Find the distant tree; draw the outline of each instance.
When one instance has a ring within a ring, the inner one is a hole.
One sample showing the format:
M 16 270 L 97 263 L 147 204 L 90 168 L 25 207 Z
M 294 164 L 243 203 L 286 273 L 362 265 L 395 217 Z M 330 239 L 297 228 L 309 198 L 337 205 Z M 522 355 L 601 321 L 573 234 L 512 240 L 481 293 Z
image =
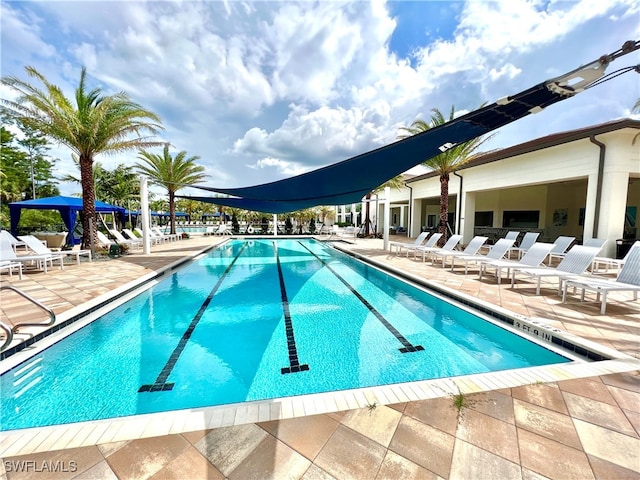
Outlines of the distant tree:
M 19 126 L 25 138 L 17 141 L 25 151 L 29 165 L 29 169 L 31 185 L 31 191 L 27 198 L 37 198 L 50 196 L 51 192 L 57 192 L 57 185 L 53 171 L 56 163 L 59 159 L 53 159 L 46 153 L 50 150 L 48 139 L 39 131 L 34 129 L 28 125 Z
M 325 224 L 327 220 L 329 220 L 333 219 L 335 215 L 335 211 L 332 207 L 328 206 L 320 206 L 316 211 L 320 218 L 323 225 Z
M 0 179 L 0 197 L 3 206 L 10 202 L 22 200 L 22 196 L 24 189 L 28 184 L 28 172 L 23 168 L 27 162 L 26 153 L 20 149 L 14 142 L 15 136 L 3 126 L 0 129 L 0 172 L 2 172 Z
M 143 131 L 154 135 L 162 128 L 159 117 L 131 100 L 124 91 L 113 95 L 105 96 L 99 87 L 88 91 L 86 68 L 82 67 L 79 83 L 72 100 L 67 98 L 60 87 L 50 83 L 42 74 L 32 67 L 26 67 L 27 75 L 42 84 L 43 88 L 31 84 L 14 76 L 2 77 L 1 83 L 17 94 L 17 100 L 13 101 L 5 99 L 1 100 L 18 123 L 38 131 L 47 137 L 57 141 L 71 149 L 79 158 L 81 172 L 83 207 L 83 246 L 94 248 L 97 238 L 93 168 L 94 159 L 97 155 L 119 153 L 134 149 L 151 147 L 162 144 L 142 135 Z
M 175 221 L 175 192 L 186 186 L 193 185 L 203 180 L 209 176 L 204 174 L 205 168 L 195 163 L 200 157 L 198 156 L 187 157 L 187 151 L 182 151 L 173 156 L 169 152 L 169 145 L 165 144 L 162 156 L 145 151 L 139 152 L 138 158 L 142 161 L 135 164 L 139 172 L 149 177 L 152 182 L 162 186 L 167 189 L 169 200 L 169 206 L 171 226 L 171 233 L 176 234 Z

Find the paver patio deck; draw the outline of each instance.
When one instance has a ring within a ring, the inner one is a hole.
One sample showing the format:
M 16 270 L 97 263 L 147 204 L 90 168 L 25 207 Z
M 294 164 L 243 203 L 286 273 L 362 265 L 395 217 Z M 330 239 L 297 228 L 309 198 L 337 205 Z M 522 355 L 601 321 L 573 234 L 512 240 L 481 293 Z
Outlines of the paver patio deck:
M 488 390 L 463 396 L 464 408 L 457 410 L 452 397 L 384 404 L 368 409 L 345 410 L 317 415 L 115 441 L 106 432 L 89 446 L 75 447 L 81 443 L 77 438 L 44 437 L 37 440 L 39 453 L 3 456 L 0 466 L 0 479 L 28 478 L 121 479 L 145 478 L 208 479 L 224 478 L 255 479 L 269 478 L 342 479 L 566 479 L 640 479 L 640 375 L 637 368 L 627 372 L 543 383 L 534 381 L 517 387 Z M 437 283 L 545 323 L 640 359 L 640 302 L 618 302 L 626 296 L 613 297 L 605 315 L 599 315 L 599 304 L 571 299 L 563 305 L 552 286 L 545 287 L 539 297 L 527 282 L 519 282 L 513 290 L 507 282 L 499 285 L 490 277 L 479 282 L 475 273 L 467 275 L 383 252 L 381 240 L 357 240 L 353 245 L 343 244 L 346 248 Z M 57 315 L 84 307 L 86 302 L 160 269 L 223 239 L 212 237 L 197 237 L 153 248 L 149 256 L 134 253 L 117 259 L 66 265 L 64 272 L 54 268 L 48 274 L 28 272 L 22 281 L 2 275 L 2 285 L 13 284 L 54 309 Z M 2 292 L 2 321 L 20 322 L 45 317 L 10 292 Z M 19 450 L 0 435 L 0 454 Z M 45 471 L 50 465 L 58 465 L 58 472 Z M 47 449 L 47 445 L 63 445 L 67 448 Z

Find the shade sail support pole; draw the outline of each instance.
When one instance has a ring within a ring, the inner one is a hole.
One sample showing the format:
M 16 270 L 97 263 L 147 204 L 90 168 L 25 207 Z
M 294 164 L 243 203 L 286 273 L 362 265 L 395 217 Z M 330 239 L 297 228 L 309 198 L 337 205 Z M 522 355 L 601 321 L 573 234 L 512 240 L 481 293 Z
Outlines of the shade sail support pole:
M 390 220 L 390 187 L 385 187 L 384 192 L 385 200 L 384 207 L 384 213 L 383 242 L 383 248 L 386 252 L 389 248 L 389 242 Z
M 149 203 L 148 201 L 148 179 L 142 175 L 140 178 L 140 196 L 141 214 L 143 238 L 143 254 L 146 255 L 151 254 L 150 235 L 149 231 L 150 227 Z

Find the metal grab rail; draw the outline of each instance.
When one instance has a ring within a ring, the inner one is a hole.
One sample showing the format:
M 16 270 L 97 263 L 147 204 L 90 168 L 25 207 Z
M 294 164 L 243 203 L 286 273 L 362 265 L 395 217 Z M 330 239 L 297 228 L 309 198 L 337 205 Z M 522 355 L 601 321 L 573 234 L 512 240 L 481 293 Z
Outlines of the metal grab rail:
M 5 332 L 6 338 L 4 342 L 0 348 L 0 351 L 4 350 L 12 341 L 13 339 L 13 332 L 10 327 L 1 322 L 0 323 L 0 328 Z
M 55 323 L 56 319 L 55 313 L 48 307 L 24 292 L 12 286 L 7 285 L 3 286 L 0 286 L 0 290 L 12 290 L 24 298 L 48 313 L 50 318 L 49 322 L 45 323 L 34 323 L 26 322 L 15 325 L 7 334 L 7 339 L 0 349 L 0 351 L 5 349 L 12 339 L 14 334 L 19 328 L 29 326 L 40 326 L 44 327 L 53 325 Z M 0 324 L 5 332 L 8 327 L 4 324 Z

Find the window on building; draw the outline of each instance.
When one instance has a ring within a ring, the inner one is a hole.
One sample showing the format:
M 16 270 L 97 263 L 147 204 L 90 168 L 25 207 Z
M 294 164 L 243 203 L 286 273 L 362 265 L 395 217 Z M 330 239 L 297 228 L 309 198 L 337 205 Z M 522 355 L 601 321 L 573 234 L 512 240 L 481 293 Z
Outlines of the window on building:
M 505 228 L 519 227 L 520 228 L 539 228 L 539 221 L 540 211 L 503 211 L 503 222 L 502 226 Z
M 480 211 L 475 213 L 474 226 L 479 227 L 492 227 L 493 223 L 494 211 Z

